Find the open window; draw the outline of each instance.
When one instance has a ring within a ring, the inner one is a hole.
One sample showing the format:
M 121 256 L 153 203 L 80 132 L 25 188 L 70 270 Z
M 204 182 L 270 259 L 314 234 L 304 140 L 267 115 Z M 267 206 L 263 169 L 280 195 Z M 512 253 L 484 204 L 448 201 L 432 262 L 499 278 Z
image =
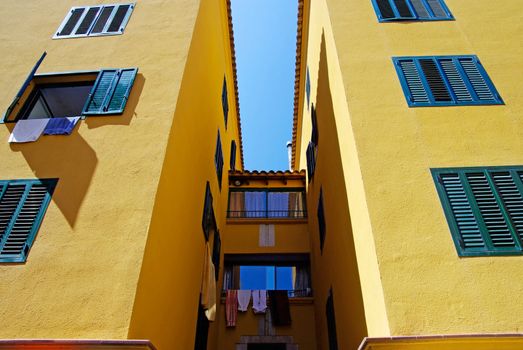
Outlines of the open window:
M 290 297 L 302 297 L 311 295 L 310 268 L 309 258 L 307 254 L 226 254 L 224 260 L 225 267 L 223 289 L 266 290 L 287 290 Z
M 60 118 L 65 117 L 122 114 L 132 88 L 138 68 L 112 69 L 105 69 L 93 71 L 35 74 L 35 72 L 45 56 L 45 53 L 32 70 L 4 116 L 3 122 L 15 122 L 19 120 L 30 119 Z

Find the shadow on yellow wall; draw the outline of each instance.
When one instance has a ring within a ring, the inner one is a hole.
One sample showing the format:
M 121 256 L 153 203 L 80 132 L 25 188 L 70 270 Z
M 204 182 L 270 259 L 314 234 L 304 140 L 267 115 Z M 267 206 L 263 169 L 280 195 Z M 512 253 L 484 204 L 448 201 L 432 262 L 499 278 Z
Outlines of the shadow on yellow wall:
M 10 144 L 11 151 L 21 152 L 36 178 L 59 178 L 58 184 L 52 198 L 68 222 L 70 226 L 74 227 L 79 211 L 84 200 L 98 163 L 96 151 L 82 136 L 79 132 L 79 124 L 69 136 L 43 136 L 36 142 L 19 144 L 15 143 Z M 136 106 L 143 88 L 145 80 L 140 73 L 137 77 L 124 112 L 121 116 L 90 117 L 80 123 L 86 123 L 89 129 L 100 127 L 106 125 L 129 125 L 135 113 Z M 15 125 L 15 123 L 5 124 L 11 133 Z M 99 144 L 99 151 L 111 152 Z

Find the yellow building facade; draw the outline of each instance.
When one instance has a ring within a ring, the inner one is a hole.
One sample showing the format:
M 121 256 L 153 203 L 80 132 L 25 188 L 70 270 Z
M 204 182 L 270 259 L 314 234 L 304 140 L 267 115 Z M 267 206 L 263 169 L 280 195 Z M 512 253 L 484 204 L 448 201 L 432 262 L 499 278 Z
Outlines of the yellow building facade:
M 521 251 L 522 242 L 523 160 L 518 151 L 523 131 L 518 119 L 523 109 L 521 21 L 517 0 L 504 0 L 495 5 L 469 0 L 299 0 L 291 171 L 244 171 L 230 2 L 225 0 L 137 0 L 133 2 L 58 0 L 25 2 L 6 0 L 2 3 L 0 109 L 5 110 L 0 127 L 2 168 L 0 172 L 0 271 L 4 282 L 0 288 L 0 349 L 224 349 L 239 350 L 272 349 L 520 349 L 523 307 L 516 300 L 523 291 Z M 231 311 L 232 290 L 277 289 L 278 282 L 284 287 L 283 312 L 275 294 L 270 292 L 265 312 Z M 273 269 L 273 284 L 251 288 L 245 275 L 259 267 Z M 277 325 L 275 312 L 289 317 Z

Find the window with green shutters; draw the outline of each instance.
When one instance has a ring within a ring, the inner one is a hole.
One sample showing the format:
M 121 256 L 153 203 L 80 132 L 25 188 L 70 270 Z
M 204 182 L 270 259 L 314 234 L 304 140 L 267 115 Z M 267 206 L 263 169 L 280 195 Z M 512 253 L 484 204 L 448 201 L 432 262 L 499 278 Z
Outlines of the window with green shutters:
M 139 68 L 107 69 L 92 71 L 73 72 L 44 74 L 34 74 L 40 60 L 31 72 L 22 87 L 4 115 L 2 122 L 15 122 L 22 119 L 37 119 L 71 117 L 83 115 L 88 116 L 114 115 L 123 113 Z M 22 99 L 25 94 L 29 97 Z M 21 107 L 17 110 L 19 103 Z M 26 89 L 30 89 L 27 94 Z
M 135 3 L 129 3 L 127 4 L 118 4 L 77 7 L 73 7 L 66 16 L 52 39 L 57 39 L 81 37 L 123 34 L 125 28 L 135 7 Z
M 138 68 L 130 68 L 126 69 L 107 69 L 101 70 L 91 91 L 82 112 L 83 115 L 95 115 L 118 114 L 123 113 L 129 95 L 137 73 Z
M 411 107 L 437 106 L 480 105 L 503 104 L 503 101 L 476 55 L 468 55 L 466 56 L 429 56 L 407 57 L 393 57 L 392 59 L 408 104 Z
M 454 20 L 453 16 L 443 0 L 372 0 L 373 5 L 379 22 L 406 21 L 424 21 L 447 20 Z
M 57 182 L 57 179 L 42 179 L 38 180 L 16 180 L 0 181 L 0 263 L 8 263 L 25 262 L 30 249 L 33 243 Z
M 215 165 L 218 182 L 219 188 L 221 191 L 222 179 L 223 167 L 224 165 L 223 152 L 222 148 L 220 134 L 218 130 L 218 132 L 214 161 Z
M 222 89 L 222 106 L 224 118 L 225 127 L 227 130 L 228 116 L 229 107 L 228 102 L 228 98 L 227 87 L 226 78 L 224 77 Z
M 523 255 L 522 247 L 523 233 L 523 166 L 504 167 L 448 168 L 432 169 L 432 173 L 452 235 L 459 256 L 500 255 Z

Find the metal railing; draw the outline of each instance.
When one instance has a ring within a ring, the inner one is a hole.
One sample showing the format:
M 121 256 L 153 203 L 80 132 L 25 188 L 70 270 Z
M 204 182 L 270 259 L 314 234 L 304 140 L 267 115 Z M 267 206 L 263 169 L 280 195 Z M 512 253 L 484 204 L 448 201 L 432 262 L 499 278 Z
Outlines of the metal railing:
M 228 218 L 271 218 L 294 219 L 301 219 L 307 217 L 307 210 L 252 210 L 240 211 L 230 210 L 226 213 Z
M 310 288 L 305 288 L 307 289 L 291 290 L 287 290 L 288 296 L 290 298 L 296 298 L 311 297 L 313 296 L 312 289 Z M 221 295 L 222 297 L 226 297 L 226 290 L 222 290 Z

